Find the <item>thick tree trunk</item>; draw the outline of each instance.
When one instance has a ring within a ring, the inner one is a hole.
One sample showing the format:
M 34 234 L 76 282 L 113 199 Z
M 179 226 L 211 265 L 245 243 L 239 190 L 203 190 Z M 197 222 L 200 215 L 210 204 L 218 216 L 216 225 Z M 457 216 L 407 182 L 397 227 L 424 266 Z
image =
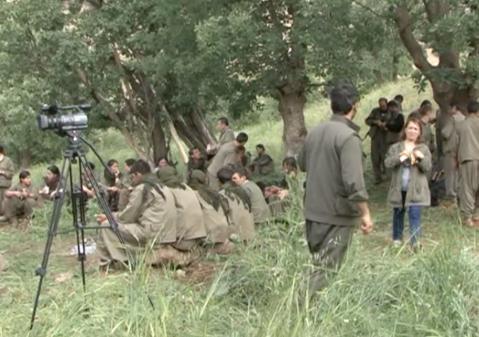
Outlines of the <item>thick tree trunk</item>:
M 296 91 L 282 90 L 280 91 L 278 108 L 283 120 L 283 141 L 284 151 L 286 156 L 294 156 L 298 154 L 304 143 L 307 132 L 305 125 L 304 114 L 303 112 L 306 101 L 306 97 L 304 91 Z
M 154 124 L 151 130 L 151 139 L 153 154 L 153 159 L 156 165 L 159 158 L 167 156 L 168 149 L 167 148 L 166 139 L 164 131 L 162 127 L 161 122 L 157 115 L 154 119 Z

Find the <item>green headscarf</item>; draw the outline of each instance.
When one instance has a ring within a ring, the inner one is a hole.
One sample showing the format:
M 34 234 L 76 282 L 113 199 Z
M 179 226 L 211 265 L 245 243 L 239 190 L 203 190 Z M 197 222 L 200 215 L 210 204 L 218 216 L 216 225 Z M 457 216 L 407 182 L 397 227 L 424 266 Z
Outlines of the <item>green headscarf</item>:
M 166 166 L 159 169 L 157 173 L 160 182 L 165 185 L 171 188 L 179 188 L 184 189 L 181 179 L 177 173 L 176 169 L 175 168 L 170 166 Z

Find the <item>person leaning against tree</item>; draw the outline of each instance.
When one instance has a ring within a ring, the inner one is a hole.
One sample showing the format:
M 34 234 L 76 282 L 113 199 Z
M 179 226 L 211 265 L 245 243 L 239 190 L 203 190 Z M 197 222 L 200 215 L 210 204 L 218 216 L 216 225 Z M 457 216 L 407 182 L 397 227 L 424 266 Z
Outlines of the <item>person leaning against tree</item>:
M 355 224 L 360 220 L 362 229 L 364 234 L 369 233 L 373 227 L 367 202 L 368 198 L 363 174 L 361 140 L 358 134 L 359 127 L 352 121 L 356 114 L 359 96 L 355 86 L 348 84 L 342 84 L 335 87 L 330 94 L 331 106 L 333 113 L 331 120 L 324 122 L 313 128 L 306 138 L 304 146 L 299 155 L 299 167 L 307 173 L 304 209 L 306 224 L 306 237 L 313 261 L 314 269 L 310 279 L 309 290 L 311 295 L 327 286 L 329 275 L 326 271 L 337 270 L 340 266 L 351 240 Z
M 402 244 L 404 225 L 404 218 L 406 210 L 408 210 L 410 233 L 410 243 L 413 248 L 417 248 L 419 244 L 419 238 L 421 231 L 421 211 L 423 207 L 430 205 L 430 193 L 428 183 L 428 175 L 432 167 L 432 163 L 431 154 L 427 145 L 421 142 L 422 128 L 421 120 L 413 117 L 408 119 L 400 137 L 400 142 L 392 145 L 388 151 L 385 161 L 385 166 L 392 171 L 391 183 L 388 194 L 388 199 L 393 208 L 393 243 L 398 246 Z

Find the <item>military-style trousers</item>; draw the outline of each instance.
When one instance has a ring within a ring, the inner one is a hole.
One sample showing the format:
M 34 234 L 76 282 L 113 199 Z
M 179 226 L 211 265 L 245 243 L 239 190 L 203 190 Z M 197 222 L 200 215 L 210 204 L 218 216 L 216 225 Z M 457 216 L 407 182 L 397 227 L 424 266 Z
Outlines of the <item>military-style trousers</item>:
M 385 158 L 388 148 L 388 146 L 386 142 L 385 137 L 374 137 L 371 141 L 371 158 L 373 171 L 375 179 L 378 182 L 382 180 L 382 176 L 386 173 L 384 162 Z
M 3 206 L 4 208 L 4 215 L 10 220 L 15 218 L 19 216 L 23 216 L 28 217 L 32 215 L 35 202 L 33 199 L 21 199 L 17 197 L 11 197 L 9 198 L 4 198 Z
M 4 199 L 5 192 L 9 189 L 6 187 L 0 187 L 0 215 L 3 215 L 4 213 L 3 205 L 4 201 L 5 197 Z
M 316 292 L 325 288 L 328 284 L 331 277 L 334 276 L 340 267 L 351 240 L 354 227 L 350 226 L 340 226 L 315 222 L 306 219 L 306 237 L 313 261 L 314 269 L 310 277 L 309 290 L 310 297 Z
M 207 174 L 208 180 L 208 186 L 212 189 L 216 191 L 219 191 L 220 189 L 220 182 L 217 176 L 213 174 L 211 174 L 208 170 Z
M 454 154 L 448 154 L 450 153 L 444 155 L 443 160 L 443 166 L 445 178 L 445 199 L 452 200 L 456 200 L 457 196 L 457 192 L 459 180 L 458 170 L 456 166 L 456 159 Z
M 460 177 L 459 190 L 459 205 L 464 221 L 472 218 L 479 219 L 479 160 L 474 160 L 472 161 L 467 161 L 460 164 L 459 173 Z

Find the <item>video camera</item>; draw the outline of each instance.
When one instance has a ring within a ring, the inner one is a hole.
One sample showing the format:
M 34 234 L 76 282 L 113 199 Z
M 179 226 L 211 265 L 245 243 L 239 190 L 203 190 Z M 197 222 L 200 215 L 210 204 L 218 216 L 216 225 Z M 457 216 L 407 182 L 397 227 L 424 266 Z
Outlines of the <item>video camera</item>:
M 59 133 L 65 133 L 69 131 L 82 130 L 87 129 L 88 125 L 88 118 L 85 112 L 91 110 L 91 105 L 87 104 L 80 105 L 59 106 L 55 105 L 45 105 L 41 108 L 40 113 L 37 117 L 37 121 L 38 127 L 42 130 L 55 130 Z

